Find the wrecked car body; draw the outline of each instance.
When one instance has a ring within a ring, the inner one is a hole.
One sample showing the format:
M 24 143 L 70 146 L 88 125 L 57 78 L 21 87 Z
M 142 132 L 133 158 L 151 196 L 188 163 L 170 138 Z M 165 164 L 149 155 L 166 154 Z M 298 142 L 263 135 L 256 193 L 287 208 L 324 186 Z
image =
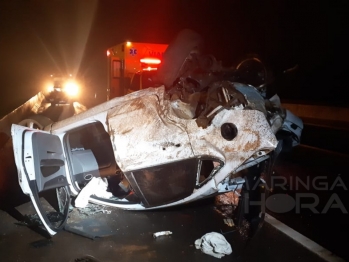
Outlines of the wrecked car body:
M 29 195 L 47 231 L 53 235 L 63 228 L 68 215 L 71 196 L 76 202 L 94 178 L 105 184 L 104 192 L 85 193 L 89 202 L 132 210 L 141 210 L 167 207 L 187 203 L 226 192 L 247 190 L 245 180 L 260 184 L 264 183 L 265 178 L 256 180 L 256 176 L 261 177 L 270 170 L 274 158 L 280 149 L 280 140 L 277 136 L 278 131 L 283 130 L 289 133 L 294 145 L 299 143 L 302 126 L 301 120 L 281 108 L 276 98 L 267 101 L 258 89 L 250 85 L 231 81 L 216 75 L 209 81 L 192 81 L 187 71 L 180 70 L 182 78 L 175 74 L 164 81 L 159 73 L 159 78 L 162 83 L 172 82 L 174 83 L 146 89 L 113 99 L 70 118 L 46 126 L 44 131 L 16 125 L 12 126 L 13 145 L 20 185 L 24 193 Z M 41 200 L 49 194 L 54 199 L 57 207 L 49 206 Z M 61 214 L 52 219 L 52 212 Z M 245 170 L 252 170 L 251 174 L 246 175 Z M 92 191 L 98 187 L 89 187 Z

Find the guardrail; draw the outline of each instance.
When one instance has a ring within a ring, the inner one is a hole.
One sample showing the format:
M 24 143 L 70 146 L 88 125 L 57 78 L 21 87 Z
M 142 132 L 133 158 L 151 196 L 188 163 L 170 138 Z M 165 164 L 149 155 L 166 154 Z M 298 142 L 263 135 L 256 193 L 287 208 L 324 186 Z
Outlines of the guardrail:
M 283 107 L 289 110 L 294 114 L 302 119 L 305 125 L 312 125 L 344 130 L 349 130 L 349 108 L 331 106 L 315 105 L 304 104 L 286 103 L 282 103 Z

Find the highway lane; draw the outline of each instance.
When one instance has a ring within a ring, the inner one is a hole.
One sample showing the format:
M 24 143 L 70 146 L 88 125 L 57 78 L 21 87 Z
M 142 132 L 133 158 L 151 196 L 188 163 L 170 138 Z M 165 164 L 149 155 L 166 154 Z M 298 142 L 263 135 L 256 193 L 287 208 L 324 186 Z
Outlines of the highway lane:
M 273 175 L 275 188 L 270 197 L 269 205 L 272 210 L 267 210 L 270 214 L 279 220 L 343 258 L 349 260 L 347 247 L 349 246 L 349 217 L 348 213 L 349 209 L 349 174 L 348 169 L 349 155 L 342 154 L 331 151 L 324 150 L 302 145 L 295 148 L 289 153 L 281 154 L 275 166 Z M 285 195 L 289 198 L 282 198 L 281 195 Z M 279 209 L 282 204 L 284 208 L 285 210 Z

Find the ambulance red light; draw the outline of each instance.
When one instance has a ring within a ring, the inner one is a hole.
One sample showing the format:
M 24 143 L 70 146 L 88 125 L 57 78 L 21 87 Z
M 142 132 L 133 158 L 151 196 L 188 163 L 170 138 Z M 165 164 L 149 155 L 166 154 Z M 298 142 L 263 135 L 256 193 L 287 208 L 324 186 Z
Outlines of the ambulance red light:
M 145 68 L 143 68 L 143 71 L 152 71 L 157 70 L 157 68 L 149 67 Z
M 110 51 L 108 49 L 107 51 L 107 56 L 111 55 L 110 54 Z
M 161 62 L 161 60 L 157 58 L 144 58 L 140 59 L 141 64 L 142 63 L 149 64 L 160 64 Z

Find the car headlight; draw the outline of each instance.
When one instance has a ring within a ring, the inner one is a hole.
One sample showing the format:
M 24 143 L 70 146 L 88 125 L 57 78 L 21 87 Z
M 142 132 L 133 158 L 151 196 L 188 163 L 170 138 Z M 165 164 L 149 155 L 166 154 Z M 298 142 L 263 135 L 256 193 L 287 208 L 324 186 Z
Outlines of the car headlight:
M 79 90 L 79 88 L 77 84 L 73 82 L 68 82 L 65 86 L 64 90 L 66 94 L 72 97 L 76 96 L 78 94 Z
M 47 92 L 50 93 L 54 91 L 54 87 L 52 85 L 48 85 L 47 88 Z

